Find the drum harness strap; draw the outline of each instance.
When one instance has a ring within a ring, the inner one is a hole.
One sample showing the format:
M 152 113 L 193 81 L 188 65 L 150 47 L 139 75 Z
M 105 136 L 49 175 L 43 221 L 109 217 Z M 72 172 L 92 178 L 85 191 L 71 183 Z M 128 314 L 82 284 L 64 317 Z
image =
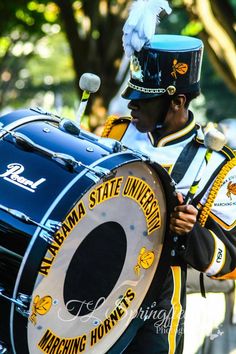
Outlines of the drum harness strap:
M 171 173 L 171 177 L 172 177 L 176 184 L 178 184 L 184 176 L 188 169 L 196 154 L 198 150 L 198 145 L 196 141 L 195 140 L 191 140 L 183 149 L 177 160 Z
M 171 173 L 171 177 L 172 177 L 176 184 L 178 184 L 184 176 L 197 153 L 199 145 L 198 144 L 194 138 L 193 140 L 188 143 L 184 148 L 178 158 Z M 206 298 L 204 283 L 203 273 L 201 271 L 199 277 L 201 295 Z

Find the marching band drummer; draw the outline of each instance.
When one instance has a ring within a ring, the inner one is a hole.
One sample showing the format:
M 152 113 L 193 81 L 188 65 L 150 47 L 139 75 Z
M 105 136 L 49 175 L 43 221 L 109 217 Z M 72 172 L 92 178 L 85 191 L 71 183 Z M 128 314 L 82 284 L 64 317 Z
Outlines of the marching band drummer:
M 185 303 L 186 299 L 186 282 L 187 264 L 210 277 L 220 279 L 224 277 L 236 277 L 236 224 L 235 220 L 236 210 L 236 158 L 234 152 L 225 146 L 218 152 L 214 151 L 206 163 L 202 164 L 206 152 L 200 127 L 195 122 L 193 114 L 189 109 L 189 103 L 200 94 L 200 75 L 203 45 L 200 39 L 174 35 L 154 35 L 139 48 L 125 38 L 126 52 L 130 57 L 130 80 L 122 96 L 129 101 L 128 107 L 131 111 L 131 118 L 108 117 L 102 136 L 118 139 L 125 145 L 141 152 L 166 168 L 176 183 L 179 203 L 171 214 L 170 228 L 174 236 L 175 251 L 170 256 L 170 262 L 164 260 L 162 263 L 165 280 L 155 278 L 150 290 L 146 310 L 146 316 L 142 316 L 142 310 L 132 321 L 130 325 L 117 342 L 107 353 L 112 354 L 117 353 L 168 354 L 179 354 L 183 351 Z M 191 204 L 185 204 L 185 198 L 196 176 L 200 165 L 202 174 L 196 193 Z M 155 304 L 159 315 L 152 316 L 148 311 Z M 168 5 L 163 5 L 165 1 L 155 1 L 168 11 Z M 130 36 L 130 26 L 127 32 L 124 36 Z M 147 5 L 148 1 L 138 1 L 139 5 L 143 2 Z M 140 32 L 135 28 L 136 36 Z

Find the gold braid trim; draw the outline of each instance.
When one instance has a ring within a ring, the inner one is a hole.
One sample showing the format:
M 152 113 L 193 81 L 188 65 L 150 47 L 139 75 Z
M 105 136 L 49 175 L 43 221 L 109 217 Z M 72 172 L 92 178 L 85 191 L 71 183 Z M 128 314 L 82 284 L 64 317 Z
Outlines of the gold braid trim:
M 109 137 L 110 131 L 111 133 L 112 127 L 114 122 L 119 119 L 119 117 L 115 115 L 112 115 L 108 117 L 105 123 L 103 131 L 101 137 Z
M 234 157 L 234 158 L 226 163 L 221 170 L 218 175 L 211 189 L 206 202 L 202 210 L 200 215 L 199 220 L 201 226 L 204 227 L 208 217 L 213 204 L 217 194 L 226 176 L 231 169 L 236 166 L 236 157 Z

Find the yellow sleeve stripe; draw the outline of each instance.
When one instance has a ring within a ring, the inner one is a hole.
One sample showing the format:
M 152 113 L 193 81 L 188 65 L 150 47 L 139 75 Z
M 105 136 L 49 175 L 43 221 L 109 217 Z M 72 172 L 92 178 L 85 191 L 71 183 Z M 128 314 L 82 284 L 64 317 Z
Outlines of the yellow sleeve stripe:
M 171 323 L 169 331 L 168 336 L 169 349 L 168 354 L 173 354 L 175 353 L 176 345 L 176 339 L 178 328 L 179 323 L 182 313 L 182 306 L 180 301 L 181 297 L 181 268 L 178 266 L 175 266 L 171 267 L 173 279 L 173 293 L 171 301 L 172 307 L 172 316 Z
M 219 273 L 222 269 L 225 263 L 226 257 L 226 248 L 223 242 L 210 230 L 209 230 L 214 240 L 214 242 L 215 248 L 213 257 L 211 262 L 209 266 L 205 271 L 206 275 L 210 276 L 214 276 Z
M 211 278 L 221 280 L 228 279 L 232 279 L 230 280 L 235 279 L 236 279 L 236 268 L 231 272 L 226 274 L 219 277 L 213 277 Z

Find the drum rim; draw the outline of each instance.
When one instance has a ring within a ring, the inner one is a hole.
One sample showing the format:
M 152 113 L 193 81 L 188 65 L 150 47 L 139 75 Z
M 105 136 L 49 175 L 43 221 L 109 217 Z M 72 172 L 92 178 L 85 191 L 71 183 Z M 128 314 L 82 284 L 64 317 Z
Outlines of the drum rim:
M 60 119 L 56 118 L 54 118 L 44 115 L 35 116 L 31 115 L 20 119 L 7 125 L 0 127 L 4 130 L 1 132 L 0 133 L 0 138 L 5 137 L 3 136 L 9 133 L 5 130 L 11 131 L 27 123 L 38 121 L 46 121 L 59 123 L 60 121 Z

